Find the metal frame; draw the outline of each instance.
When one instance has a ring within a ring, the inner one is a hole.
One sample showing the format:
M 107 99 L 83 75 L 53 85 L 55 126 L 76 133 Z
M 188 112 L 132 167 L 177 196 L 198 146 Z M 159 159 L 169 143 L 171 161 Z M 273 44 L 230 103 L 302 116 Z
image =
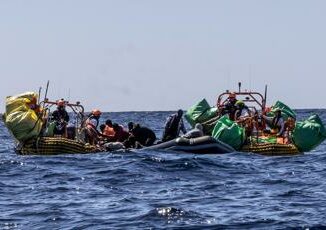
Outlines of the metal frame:
M 255 103 L 260 107 L 261 111 L 265 111 L 266 104 L 266 100 L 264 96 L 261 93 L 257 92 L 248 91 L 250 92 L 244 92 L 238 91 L 240 92 L 232 92 L 233 93 L 237 96 L 248 96 L 244 98 L 246 99 L 241 100 L 244 102 L 250 102 Z M 218 96 L 217 103 L 216 107 L 217 106 L 219 108 L 223 106 L 227 101 L 228 97 L 231 92 L 228 91 L 226 91 Z M 223 100 L 224 96 L 226 98 Z

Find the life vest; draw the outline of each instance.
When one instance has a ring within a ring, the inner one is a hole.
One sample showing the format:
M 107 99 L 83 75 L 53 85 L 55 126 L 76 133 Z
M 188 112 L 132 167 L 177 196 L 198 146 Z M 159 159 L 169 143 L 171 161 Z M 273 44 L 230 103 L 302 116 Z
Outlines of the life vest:
M 90 116 L 86 121 L 86 127 L 95 129 L 96 131 L 99 123 L 99 119 L 93 116 Z

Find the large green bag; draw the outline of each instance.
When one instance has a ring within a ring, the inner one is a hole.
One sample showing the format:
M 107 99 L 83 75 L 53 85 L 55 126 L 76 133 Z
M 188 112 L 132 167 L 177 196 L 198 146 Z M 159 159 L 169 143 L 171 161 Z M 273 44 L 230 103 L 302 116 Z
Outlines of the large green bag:
M 282 112 L 283 117 L 286 119 L 289 117 L 291 117 L 295 119 L 296 119 L 296 113 L 289 107 L 280 101 L 278 101 L 272 106 L 271 111 L 272 114 L 268 116 L 273 116 L 276 110 L 280 109 Z
M 212 135 L 214 138 L 219 140 L 227 144 L 228 144 L 237 150 L 239 150 L 242 146 L 245 140 L 245 135 L 244 128 L 241 127 L 236 123 L 228 118 L 228 116 L 222 116 L 217 122 L 212 133 Z
M 204 123 L 204 122 L 209 120 L 218 115 L 217 114 L 218 109 L 210 106 L 206 100 L 207 99 L 204 99 L 199 102 L 187 110 L 185 117 L 186 119 L 192 127 L 194 127 L 196 123 Z
M 301 151 L 309 151 L 313 149 L 321 143 L 326 139 L 326 130 L 319 116 L 317 115 L 312 115 L 306 120 L 302 122 L 297 122 L 294 130 L 292 134 L 292 139 L 297 148 Z

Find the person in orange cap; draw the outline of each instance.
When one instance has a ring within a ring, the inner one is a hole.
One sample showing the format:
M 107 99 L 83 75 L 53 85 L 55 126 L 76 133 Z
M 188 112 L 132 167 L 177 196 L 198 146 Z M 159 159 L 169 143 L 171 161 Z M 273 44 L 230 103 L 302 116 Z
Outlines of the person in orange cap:
M 235 120 L 235 113 L 237 109 L 236 103 L 237 103 L 236 93 L 232 92 L 230 92 L 227 100 L 221 109 L 221 115 L 223 115 L 228 114 L 230 119 L 233 120 Z
M 98 143 L 99 138 L 101 135 L 99 131 L 97 129 L 99 124 L 99 120 L 102 113 L 101 112 L 99 109 L 93 109 L 91 113 L 85 122 L 86 137 L 86 141 L 90 144 L 94 145 Z
M 66 102 L 62 99 L 58 101 L 57 102 L 57 108 L 52 114 L 52 120 L 55 121 L 54 134 L 54 135 L 58 135 L 65 136 L 66 138 L 67 125 L 70 119 L 68 114 L 65 108 L 65 104 Z

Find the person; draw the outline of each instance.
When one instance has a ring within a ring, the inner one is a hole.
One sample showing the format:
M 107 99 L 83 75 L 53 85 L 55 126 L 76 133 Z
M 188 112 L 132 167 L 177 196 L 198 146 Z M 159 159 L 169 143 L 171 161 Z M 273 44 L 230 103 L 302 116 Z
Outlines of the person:
M 235 113 L 237 109 L 236 102 L 237 102 L 236 93 L 230 93 L 227 100 L 220 110 L 221 110 L 221 114 L 222 116 L 228 114 L 230 120 L 235 120 Z
M 103 131 L 102 130 L 102 134 L 109 137 L 113 137 L 115 133 L 113 129 L 113 125 L 111 120 L 109 119 L 107 120 L 106 120 Z
M 167 121 L 166 121 L 163 135 L 162 140 L 164 142 L 171 140 L 172 140 L 178 137 L 181 130 L 185 135 L 187 133 L 186 129 L 184 125 L 183 119 L 182 118 L 183 112 L 181 109 L 177 111 L 177 113 L 172 115 L 168 117 Z
M 128 129 L 129 133 L 132 133 L 133 128 L 134 130 L 135 124 L 133 122 L 129 122 L 128 125 Z
M 101 124 L 99 128 L 102 135 L 104 135 L 104 131 L 106 126 L 105 124 Z
M 101 135 L 99 131 L 97 129 L 99 124 L 99 120 L 101 115 L 101 111 L 97 109 L 94 109 L 86 120 L 85 122 L 86 140 L 89 144 L 93 145 L 97 144 L 98 140 Z
M 277 130 L 276 136 L 278 137 L 282 137 L 284 133 L 285 129 L 285 123 L 282 115 L 282 111 L 279 109 L 277 109 L 273 118 L 270 118 L 265 115 L 262 115 L 263 119 L 265 120 L 267 125 L 273 130 Z
M 235 104 L 236 108 L 235 115 L 235 121 L 239 123 L 243 122 L 247 119 L 251 117 L 251 112 L 248 107 L 249 106 L 246 106 L 244 102 L 240 100 L 238 100 Z
M 57 108 L 52 114 L 52 118 L 55 123 L 54 129 L 53 131 L 54 135 L 60 135 L 66 137 L 67 137 L 67 125 L 70 119 L 68 114 L 65 108 L 65 101 L 62 99 L 57 102 Z
M 204 136 L 203 130 L 203 126 L 199 123 L 196 123 L 195 128 L 189 131 L 184 135 L 182 136 L 189 139 L 191 138 L 195 138 L 199 137 Z
M 122 126 L 116 123 L 113 124 L 113 129 L 115 133 L 114 136 L 113 136 L 109 139 L 111 143 L 112 142 L 123 142 L 127 140 L 129 138 L 130 134 L 125 130 L 124 129 Z
M 131 131 L 131 135 L 129 139 L 129 144 L 133 147 L 138 148 L 136 147 L 149 146 L 153 145 L 156 139 L 156 136 L 154 132 L 149 128 L 144 126 L 140 126 L 139 124 L 135 125 L 134 125 L 132 130 Z
M 42 111 L 42 110 L 37 102 L 38 98 L 37 100 L 37 96 L 33 96 L 30 100 L 31 101 L 27 102 L 27 106 L 31 109 L 39 116 Z

